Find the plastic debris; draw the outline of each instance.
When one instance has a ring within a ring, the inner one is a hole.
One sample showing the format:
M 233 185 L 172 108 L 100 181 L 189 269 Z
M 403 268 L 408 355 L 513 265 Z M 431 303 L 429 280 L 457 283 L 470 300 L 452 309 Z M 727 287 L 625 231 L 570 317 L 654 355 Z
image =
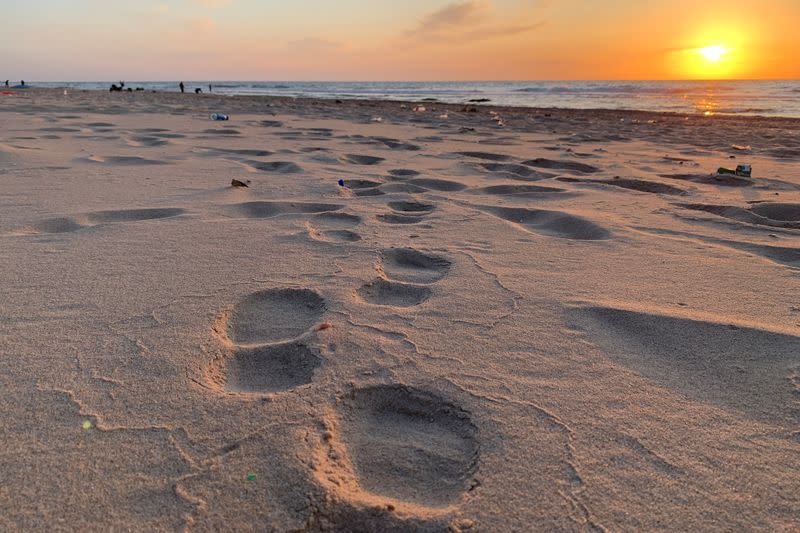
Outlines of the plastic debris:
M 749 151 L 751 150 L 751 146 L 747 145 L 748 146 L 741 145 L 737 145 L 736 144 L 732 145 L 732 147 L 734 150 L 741 151 Z
M 421 105 L 420 105 L 413 107 L 413 112 L 424 112 L 427 110 L 425 106 Z
M 722 167 L 720 167 L 717 171 L 718 174 L 722 174 L 735 175 L 740 177 L 744 177 L 751 178 L 752 172 L 751 165 L 747 164 L 743 164 L 737 166 L 735 170 L 730 169 Z
M 251 472 L 249 473 L 248 473 L 245 479 L 247 480 L 245 481 L 254 481 L 256 478 L 256 474 L 252 472 Z
M 249 187 L 249 180 L 246 182 L 241 181 L 236 179 L 232 179 L 231 184 L 232 187 L 247 188 Z
M 383 118 L 381 117 L 374 117 L 370 120 L 372 120 L 372 122 L 379 123 L 383 122 Z
M 82 428 L 85 430 L 87 430 L 92 429 L 93 425 L 91 421 L 89 420 L 85 420 L 82 424 Z
M 229 115 L 219 113 L 215 113 L 210 116 L 211 120 L 220 121 L 228 121 L 230 117 L 229 116 Z
M 345 181 L 343 179 L 339 179 L 338 181 L 338 185 L 342 187 L 346 186 L 345 185 Z

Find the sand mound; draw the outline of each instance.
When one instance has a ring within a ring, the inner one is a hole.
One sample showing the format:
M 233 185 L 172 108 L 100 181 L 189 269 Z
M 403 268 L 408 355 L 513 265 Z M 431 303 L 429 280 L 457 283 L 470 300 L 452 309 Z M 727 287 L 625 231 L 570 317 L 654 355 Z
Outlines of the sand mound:
M 800 338 L 749 327 L 607 307 L 587 307 L 570 310 L 571 315 L 592 333 L 611 358 L 648 378 L 697 400 L 740 411 L 757 419 L 778 423 L 797 423 L 800 419 L 800 410 L 797 405 L 797 390 L 790 377 L 800 364 Z
M 295 339 L 307 331 L 320 320 L 326 308 L 324 299 L 314 291 L 307 289 L 268 289 L 248 295 L 240 301 L 225 318 L 225 333 L 230 340 L 239 345 L 249 345 L 280 342 Z
M 450 402 L 432 393 L 400 385 L 383 385 L 368 388 L 356 389 L 338 405 L 341 440 L 354 470 L 353 474 L 362 489 L 374 494 L 429 507 L 445 506 L 457 500 L 468 488 L 477 464 L 479 449 L 477 429 L 470 420 L 469 414 Z
M 279 202 L 256 201 L 225 206 L 225 210 L 233 216 L 243 216 L 249 218 L 270 218 L 285 215 L 289 215 L 319 213 L 335 211 L 343 208 L 343 205 L 335 204 L 315 203 L 293 202 Z
M 608 230 L 588 220 L 562 212 L 522 208 L 513 208 L 490 206 L 479 206 L 478 208 L 500 218 L 518 225 L 525 229 L 535 233 L 576 240 L 602 240 L 610 238 L 611 234 Z
M 449 272 L 451 265 L 450 261 L 440 256 L 429 254 L 410 248 L 393 248 L 381 252 L 381 267 L 386 276 L 391 279 L 402 282 L 419 283 L 432 283 L 441 279 Z
M 230 357 L 226 358 L 224 372 L 224 386 L 227 391 L 242 393 L 265 393 L 289 390 L 311 382 L 315 369 L 321 365 L 322 359 L 306 345 L 297 343 L 237 350 Z
M 432 290 L 427 287 L 393 282 L 381 278 L 364 285 L 356 291 L 365 302 L 376 305 L 396 307 L 411 307 L 419 305 L 428 299 L 432 294 Z

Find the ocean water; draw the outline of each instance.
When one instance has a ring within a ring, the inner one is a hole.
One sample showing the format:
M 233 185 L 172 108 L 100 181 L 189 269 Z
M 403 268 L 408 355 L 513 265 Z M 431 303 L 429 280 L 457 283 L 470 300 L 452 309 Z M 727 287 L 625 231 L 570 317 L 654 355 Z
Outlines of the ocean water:
M 472 100 L 482 100 L 486 104 L 549 108 L 624 109 L 670 112 L 717 114 L 731 114 L 800 117 L 800 80 L 786 81 L 524 81 L 502 82 L 270 82 L 224 81 L 211 82 L 215 93 L 231 95 L 263 95 L 351 99 L 405 100 L 416 101 L 427 100 L 451 103 L 466 103 Z M 112 82 L 43 82 L 32 84 L 36 86 L 94 89 L 107 89 Z M 126 86 L 162 91 L 178 91 L 178 82 L 127 81 Z M 208 81 L 184 81 L 188 92 L 193 92 L 197 86 L 208 92 Z

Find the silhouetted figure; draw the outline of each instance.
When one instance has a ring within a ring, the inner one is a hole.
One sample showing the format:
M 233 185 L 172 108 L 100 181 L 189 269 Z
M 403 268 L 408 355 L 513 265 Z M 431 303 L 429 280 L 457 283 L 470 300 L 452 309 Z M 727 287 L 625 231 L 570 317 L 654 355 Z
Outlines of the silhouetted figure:
M 5 82 L 5 86 L 8 87 L 9 87 L 9 80 L 6 80 Z
M 208 85 L 209 93 L 213 92 L 212 91 L 212 85 L 210 84 Z
M 195 94 L 200 94 L 202 93 L 202 89 L 200 88 L 196 88 L 195 90 Z
M 112 84 L 110 88 L 110 92 L 120 92 L 124 90 L 124 86 L 125 86 L 124 82 L 120 82 L 119 86 L 115 85 L 117 84 Z
M 185 91 L 185 87 L 183 82 L 181 82 L 180 81 L 179 86 L 181 93 L 184 93 Z
M 25 87 L 24 86 L 26 85 L 24 80 L 21 80 L 21 86 Z

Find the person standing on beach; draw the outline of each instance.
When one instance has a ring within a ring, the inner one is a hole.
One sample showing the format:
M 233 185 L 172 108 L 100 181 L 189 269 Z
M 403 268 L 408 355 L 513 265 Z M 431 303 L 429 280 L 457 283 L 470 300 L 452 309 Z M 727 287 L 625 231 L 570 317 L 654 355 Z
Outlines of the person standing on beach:
M 8 87 L 9 87 L 9 80 L 6 80 L 5 82 L 5 86 Z
M 183 82 L 181 82 L 180 81 L 179 86 L 181 93 L 184 93 L 185 91 L 185 87 Z
M 212 91 L 212 85 L 210 84 L 208 85 L 209 93 L 213 92 Z

